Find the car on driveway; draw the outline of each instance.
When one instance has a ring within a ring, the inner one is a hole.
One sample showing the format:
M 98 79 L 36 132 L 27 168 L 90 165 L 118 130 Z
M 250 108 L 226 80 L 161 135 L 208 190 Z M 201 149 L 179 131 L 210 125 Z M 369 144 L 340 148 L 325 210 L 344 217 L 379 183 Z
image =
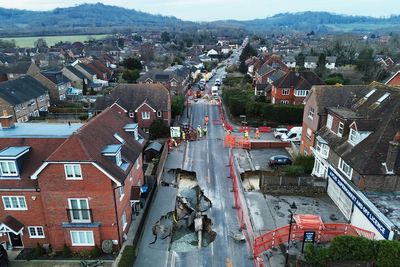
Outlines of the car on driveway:
M 292 159 L 291 161 L 290 157 L 283 155 L 275 155 L 277 156 L 273 156 L 270 158 L 268 163 L 270 167 L 275 166 L 277 166 L 282 165 L 280 166 L 287 165 L 291 165 L 292 163 Z

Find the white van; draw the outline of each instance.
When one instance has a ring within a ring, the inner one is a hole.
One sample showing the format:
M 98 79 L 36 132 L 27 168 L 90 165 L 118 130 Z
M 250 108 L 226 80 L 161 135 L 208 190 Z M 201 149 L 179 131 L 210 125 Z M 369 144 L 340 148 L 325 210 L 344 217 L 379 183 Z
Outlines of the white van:
M 218 92 L 219 90 L 217 86 L 212 86 L 211 91 L 213 99 L 214 98 L 218 98 L 219 92 Z
M 297 142 L 301 141 L 301 139 L 302 127 L 294 127 L 290 129 L 290 131 L 286 134 L 282 134 L 281 136 L 281 140 L 285 142 Z

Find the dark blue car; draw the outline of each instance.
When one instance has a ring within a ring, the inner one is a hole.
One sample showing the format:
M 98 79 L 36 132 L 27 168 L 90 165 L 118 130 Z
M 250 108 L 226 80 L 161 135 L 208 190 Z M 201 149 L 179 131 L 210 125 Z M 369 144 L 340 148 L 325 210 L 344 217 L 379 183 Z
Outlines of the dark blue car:
M 269 160 L 269 166 L 287 165 L 291 165 L 292 164 L 292 160 L 287 156 L 283 155 L 278 155 L 271 157 Z

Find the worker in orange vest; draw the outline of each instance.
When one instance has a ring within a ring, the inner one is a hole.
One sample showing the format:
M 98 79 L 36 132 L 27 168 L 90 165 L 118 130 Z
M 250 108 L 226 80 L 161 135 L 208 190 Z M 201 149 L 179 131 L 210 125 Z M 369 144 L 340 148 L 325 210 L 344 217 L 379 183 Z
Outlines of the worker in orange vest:
M 204 123 L 207 127 L 209 120 L 208 115 L 205 115 L 204 119 Z
M 260 133 L 259 128 L 256 128 L 255 138 L 258 139 L 260 139 Z
M 247 139 L 249 138 L 249 133 L 246 129 L 246 131 L 244 131 L 244 138 Z

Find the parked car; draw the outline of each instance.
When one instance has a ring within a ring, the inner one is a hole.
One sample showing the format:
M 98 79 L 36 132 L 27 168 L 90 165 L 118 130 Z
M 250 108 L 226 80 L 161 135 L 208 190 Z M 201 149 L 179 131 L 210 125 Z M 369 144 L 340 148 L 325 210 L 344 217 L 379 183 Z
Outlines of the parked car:
M 273 166 L 286 165 L 290 165 L 292 164 L 292 160 L 287 156 L 283 155 L 277 155 L 272 157 L 271 157 L 268 164 L 272 167 Z
M 0 266 L 3 267 L 7 267 L 8 265 L 8 255 L 6 250 L 3 246 L 3 245 L 0 244 Z
M 213 84 L 216 86 L 221 86 L 221 84 L 222 84 L 220 79 L 216 79 L 215 83 Z
M 302 127 L 294 127 L 290 129 L 290 131 L 286 134 L 282 134 L 281 136 L 281 140 L 285 142 L 300 142 L 301 138 L 302 131 Z
M 288 129 L 286 128 L 276 128 L 274 131 L 274 137 L 278 139 L 280 139 L 283 134 L 287 134 L 288 133 Z

